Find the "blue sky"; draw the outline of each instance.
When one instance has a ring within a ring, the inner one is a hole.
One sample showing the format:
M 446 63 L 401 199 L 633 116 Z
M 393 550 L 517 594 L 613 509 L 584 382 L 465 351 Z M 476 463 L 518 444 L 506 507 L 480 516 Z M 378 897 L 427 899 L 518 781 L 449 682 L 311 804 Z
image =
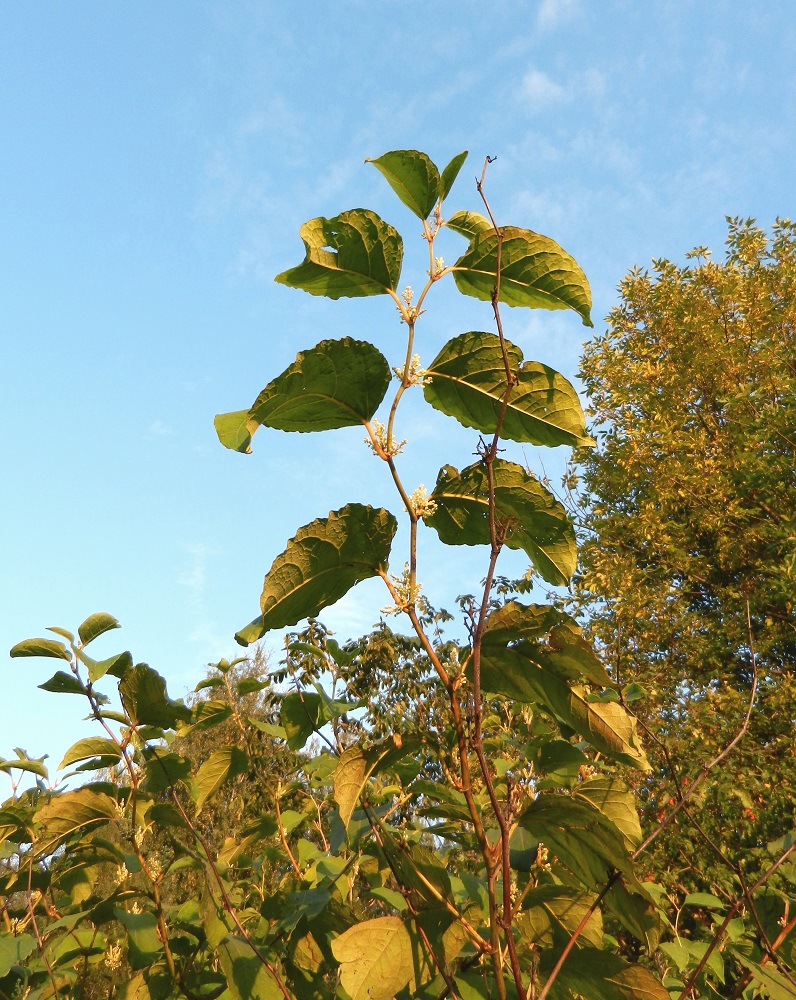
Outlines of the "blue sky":
M 365 159 L 395 148 L 423 148 L 441 165 L 463 148 L 472 151 L 449 200 L 450 208 L 479 208 L 473 180 L 487 154 L 498 156 L 487 177 L 497 219 L 551 235 L 577 258 L 592 282 L 596 330 L 616 299 L 615 287 L 629 266 L 708 244 L 720 255 L 727 215 L 756 216 L 763 225 L 795 213 L 796 20 L 791 3 L 510 0 L 441 2 L 205 3 L 194 0 L 116 5 L 80 0 L 70 4 L 3 4 L 0 11 L 0 324 L 2 480 L 0 652 L 53 624 L 73 628 L 92 611 L 109 610 L 125 628 L 97 642 L 99 654 L 127 648 L 167 676 L 172 695 L 185 695 L 209 661 L 237 653 L 232 634 L 256 615 L 263 574 L 297 527 L 351 500 L 401 508 L 354 428 L 319 436 L 260 431 L 249 457 L 221 449 L 213 430 L 213 414 L 244 407 L 298 352 L 325 337 L 353 335 L 374 341 L 394 364 L 402 354 L 402 330 L 387 298 L 330 302 L 276 285 L 272 276 L 303 259 L 297 228 L 308 218 L 369 206 L 402 230 L 406 245 L 405 282 L 419 286 L 425 265 L 417 223 Z M 1 652 L 0 755 L 17 746 L 58 759 L 70 742 L 91 733 L 78 702 L 37 690 L 58 665 L 54 661 L 11 660 Z M 432 486 L 440 464 L 468 465 L 475 438 L 413 400 L 404 419 L 406 479 Z M 506 332 L 527 354 L 574 376 L 586 330 L 574 314 L 507 310 Z M 487 305 L 456 297 L 451 284 L 433 299 L 418 331 L 421 360 L 430 361 L 447 338 L 469 329 L 493 329 Z M 430 600 L 442 605 L 477 585 L 484 559 L 467 550 L 444 554 L 430 545 L 420 573 Z M 356 588 L 328 617 L 341 639 L 369 629 L 386 597 L 377 583 Z M 463 246 L 451 233 L 442 251 L 453 260 Z

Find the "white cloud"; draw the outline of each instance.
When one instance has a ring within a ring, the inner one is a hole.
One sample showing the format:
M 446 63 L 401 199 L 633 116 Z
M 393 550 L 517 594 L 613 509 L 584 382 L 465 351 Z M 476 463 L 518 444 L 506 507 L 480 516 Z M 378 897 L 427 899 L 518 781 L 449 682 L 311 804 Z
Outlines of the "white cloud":
M 563 102 L 569 98 L 568 91 L 541 70 L 531 69 L 524 77 L 522 83 L 522 95 L 532 106 L 532 110 L 542 107 Z
M 538 30 L 550 30 L 573 19 L 577 13 L 579 5 L 578 0 L 542 0 L 537 11 L 536 26 Z

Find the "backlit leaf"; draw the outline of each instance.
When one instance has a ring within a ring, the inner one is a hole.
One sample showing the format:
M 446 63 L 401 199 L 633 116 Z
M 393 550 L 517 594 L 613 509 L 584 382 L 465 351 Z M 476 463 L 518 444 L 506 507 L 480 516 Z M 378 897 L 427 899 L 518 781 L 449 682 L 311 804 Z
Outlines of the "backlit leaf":
M 207 801 L 221 786 L 225 781 L 245 772 L 248 768 L 248 755 L 238 747 L 222 747 L 212 753 L 199 769 L 195 781 L 196 794 L 195 795 L 196 809 L 198 814 Z
M 441 173 L 439 193 L 440 200 L 444 200 L 448 195 L 468 155 L 468 151 L 465 150 L 453 157 Z
M 246 454 L 251 454 L 251 439 L 259 424 L 250 417 L 250 410 L 242 410 L 215 415 L 214 424 L 220 443 L 229 449 Z
M 340 818 L 346 828 L 358 802 L 359 796 L 369 778 L 391 764 L 418 749 L 419 739 L 409 739 L 396 741 L 391 738 L 365 749 L 355 745 L 347 747 L 339 759 L 334 774 L 334 798 L 338 805 Z
M 371 211 L 363 209 L 353 209 L 330 219 L 320 217 L 310 220 L 301 227 L 300 236 L 305 246 L 306 255 L 303 263 L 278 275 L 275 280 L 279 283 L 331 298 L 367 296 L 386 293 L 397 288 L 401 271 L 403 250 L 401 237 L 396 230 Z
M 584 325 L 590 326 L 591 293 L 587 278 L 575 259 L 550 238 L 520 227 L 506 226 L 502 228 L 501 273 L 499 301 L 508 305 L 552 309 L 571 308 L 581 315 Z M 447 222 L 450 227 L 468 236 L 470 243 L 467 252 L 454 264 L 453 273 L 457 286 L 462 293 L 487 301 L 491 300 L 496 281 L 498 239 L 491 225 L 487 228 L 475 213 L 458 213 Z
M 113 740 L 100 737 L 90 737 L 78 741 L 69 748 L 59 766 L 59 770 L 64 768 L 75 762 L 87 760 L 94 757 L 112 757 L 118 760 L 121 756 L 121 752 L 118 746 Z
M 365 162 L 370 162 L 381 172 L 401 201 L 417 216 L 422 220 L 426 220 L 431 213 L 440 196 L 440 179 L 437 167 L 426 154 L 415 150 L 395 150 L 384 154 L 376 159 L 367 158 Z
M 121 628 L 120 623 L 111 615 L 103 612 L 93 614 L 86 619 L 78 628 L 78 634 L 80 641 L 84 646 L 87 645 L 99 636 L 110 630 Z
M 147 664 L 138 664 L 126 672 L 119 685 L 119 692 L 126 711 L 134 723 L 153 726 L 165 729 L 175 729 L 179 721 L 188 721 L 191 717 L 191 710 L 181 702 L 171 700 L 167 695 L 165 679 Z
M 424 397 L 436 409 L 485 434 L 493 434 L 496 430 L 507 388 L 506 372 L 499 338 L 492 333 L 470 332 L 455 337 L 446 344 L 428 368 L 428 378 L 423 387 Z M 542 446 L 583 446 L 595 443 L 586 431 L 584 414 L 574 387 L 556 371 L 539 363 L 525 362 L 519 348 L 507 341 L 505 345 L 512 376 L 517 380 L 512 389 L 501 427 L 501 437 Z
M 285 1000 L 277 982 L 247 941 L 238 936 L 227 935 L 218 946 L 219 961 L 228 983 L 229 997 L 233 1000 Z
M 40 657 L 59 658 L 70 662 L 72 657 L 70 652 L 60 642 L 46 638 L 32 638 L 21 642 L 12 647 L 9 654 L 12 657 Z
M 332 941 L 331 947 L 335 958 L 340 964 L 341 983 L 351 1000 L 390 1000 L 411 980 L 414 970 L 411 938 L 401 919 L 396 916 L 385 916 L 355 924 Z
M 49 845 L 41 850 L 46 853 L 52 843 L 62 839 L 79 829 L 91 825 L 116 819 L 118 815 L 115 800 L 103 792 L 98 792 L 87 786 L 77 790 L 53 796 L 36 814 L 36 821 L 44 826 L 44 836 Z
M 301 619 L 313 616 L 345 595 L 356 583 L 386 571 L 392 539 L 397 528 L 396 518 L 386 510 L 357 504 L 349 504 L 325 518 L 320 518 L 300 528 L 283 553 L 276 558 L 265 578 L 261 601 L 262 615 L 235 635 L 242 646 L 254 641 L 270 630 L 295 624 Z
M 555 585 L 566 584 L 575 569 L 577 556 L 574 530 L 564 507 L 536 478 L 528 474 L 517 464 L 499 459 L 493 463 L 495 511 L 498 522 L 508 524 L 504 542 L 510 548 L 524 550 L 545 581 Z M 440 471 L 432 497 L 438 509 L 423 520 L 437 531 L 442 541 L 447 544 L 489 544 L 489 501 L 487 475 L 484 463 L 478 462 L 459 472 L 451 466 L 446 466 Z
M 620 831 L 625 839 L 626 846 L 632 850 L 641 843 L 642 835 L 640 822 L 633 795 L 629 787 L 617 775 L 594 777 L 579 783 L 573 791 L 574 796 L 582 796 L 603 813 Z
M 287 431 L 309 432 L 359 425 L 371 419 L 380 404 L 388 387 L 391 376 L 389 365 L 380 351 L 368 342 L 346 337 L 339 340 L 324 340 L 311 349 L 299 353 L 293 363 L 261 392 L 248 412 L 256 424 Z

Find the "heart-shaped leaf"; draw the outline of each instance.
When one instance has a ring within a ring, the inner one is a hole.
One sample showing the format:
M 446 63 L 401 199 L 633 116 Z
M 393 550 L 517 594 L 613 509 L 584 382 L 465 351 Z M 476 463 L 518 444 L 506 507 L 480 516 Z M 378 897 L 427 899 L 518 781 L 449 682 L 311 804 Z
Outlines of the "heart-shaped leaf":
M 397 527 L 396 518 L 385 509 L 355 504 L 350 504 L 301 528 L 274 562 L 266 575 L 261 600 L 262 615 L 236 634 L 236 640 L 244 646 L 256 640 L 269 630 L 295 624 L 303 618 L 311 617 L 338 600 L 356 583 L 386 571 L 391 543 Z
M 499 339 L 496 335 L 482 332 L 468 332 L 450 340 L 431 364 L 423 390 L 426 400 L 436 409 L 485 434 L 493 434 L 497 427 L 507 389 L 506 371 Z M 569 381 L 553 369 L 539 363 L 524 363 L 521 350 L 510 342 L 505 342 L 511 373 L 515 380 L 501 426 L 501 437 L 540 446 L 585 446 L 595 444 L 586 431 L 584 415 L 576 391 Z
M 493 464 L 495 510 L 498 520 L 504 524 L 505 544 L 511 548 L 524 550 L 544 579 L 554 585 L 565 585 L 575 570 L 577 554 L 574 530 L 564 507 L 536 478 L 528 474 L 517 464 L 497 459 Z M 440 471 L 434 491 L 429 498 L 437 504 L 437 510 L 423 520 L 437 531 L 441 540 L 447 544 L 489 544 L 489 494 L 486 467 L 480 461 L 460 472 L 448 465 Z
M 577 262 L 553 240 L 530 230 L 506 225 L 502 230 L 500 294 L 499 301 L 508 305 L 552 309 L 571 308 L 581 315 L 584 325 L 590 326 L 591 293 L 587 278 Z M 468 250 L 453 266 L 454 279 L 461 293 L 483 300 L 490 300 L 496 284 L 498 239 L 493 227 L 481 215 L 461 212 L 446 222 L 448 226 L 466 236 L 471 241 Z

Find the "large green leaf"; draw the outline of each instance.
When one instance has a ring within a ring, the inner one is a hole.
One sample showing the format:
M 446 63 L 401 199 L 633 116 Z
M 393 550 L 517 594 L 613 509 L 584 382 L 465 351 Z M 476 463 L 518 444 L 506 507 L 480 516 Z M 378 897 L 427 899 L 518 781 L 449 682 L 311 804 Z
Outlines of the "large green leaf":
M 518 918 L 518 925 L 525 943 L 534 943 L 545 948 L 564 945 L 586 915 L 595 897 L 569 886 L 555 885 L 544 885 L 530 891 L 524 898 L 522 911 Z M 580 944 L 590 944 L 600 949 L 603 944 L 603 924 L 600 910 L 596 909 L 588 919 L 579 937 Z
M 669 993 L 648 969 L 636 964 L 629 964 L 617 955 L 606 950 L 590 947 L 583 947 L 572 951 L 563 965 L 554 986 L 553 995 L 559 997 L 579 996 L 595 1000 L 669 1000 Z M 542 971 L 546 973 L 556 956 L 549 953 L 542 958 Z
M 37 845 L 42 853 L 47 853 L 57 841 L 86 826 L 106 822 L 118 818 L 118 814 L 115 800 L 105 793 L 95 791 L 87 786 L 77 790 L 53 796 L 36 814 L 36 821 L 44 827 L 43 843 Z
M 310 220 L 301 227 L 300 236 L 307 250 L 303 264 L 278 274 L 275 280 L 280 283 L 334 299 L 342 297 L 360 297 L 386 293 L 397 288 L 401 271 L 403 250 L 401 237 L 396 230 L 371 211 L 363 209 L 353 209 L 330 219 L 320 217 Z
M 155 914 L 147 911 L 141 912 L 127 912 L 121 905 L 114 908 L 115 918 L 125 927 L 128 958 L 131 968 L 135 970 L 145 968 L 153 964 L 164 950 L 158 934 L 157 919 Z
M 649 770 L 649 764 L 638 741 L 636 720 L 617 702 L 590 702 L 586 688 L 570 684 L 556 673 L 536 661 L 536 652 L 533 644 L 521 642 L 514 646 L 509 647 L 488 643 L 482 647 L 481 666 L 481 683 L 484 690 L 525 703 L 537 703 L 547 707 L 554 716 L 597 749 L 619 762 L 644 770 Z
M 223 994 L 234 1000 L 284 1000 L 284 995 L 273 975 L 254 952 L 250 944 L 242 938 L 234 935 L 227 935 L 218 946 L 219 962 L 227 980 L 229 991 Z
M 547 847 L 551 855 L 555 855 L 588 890 L 603 884 L 614 869 L 629 872 L 630 861 L 622 835 L 613 823 L 591 805 L 567 795 L 551 792 L 542 792 L 520 816 L 517 822 Z
M 448 195 L 468 155 L 468 151 L 466 150 L 453 157 L 441 173 L 439 194 L 440 200 L 444 200 Z
M 339 340 L 323 340 L 312 349 L 298 353 L 295 361 L 260 393 L 249 411 L 253 420 L 262 425 L 286 431 L 318 431 L 358 425 L 371 419 L 384 397 L 391 378 L 388 362 L 377 348 L 368 342 L 346 337 Z
M 507 388 L 506 372 L 499 339 L 494 333 L 468 332 L 455 337 L 445 345 L 430 366 L 423 390 L 426 400 L 438 410 L 485 434 L 493 434 L 496 430 Z M 595 443 L 586 431 L 584 414 L 574 387 L 556 371 L 540 363 L 524 362 L 521 350 L 509 341 L 505 343 L 510 369 L 517 382 L 512 389 L 501 427 L 501 437 L 542 446 L 585 446 Z
M 311 617 L 343 597 L 356 583 L 386 571 L 391 544 L 398 525 L 395 517 L 385 509 L 355 504 L 350 504 L 299 529 L 282 554 L 276 558 L 265 578 L 261 601 L 262 615 L 235 635 L 236 640 L 243 645 L 258 640 L 266 631 L 294 624 L 304 618 Z
M 579 783 L 572 792 L 576 797 L 581 796 L 585 798 L 614 824 L 624 837 L 626 847 L 631 850 L 641 844 L 642 834 L 640 822 L 633 795 L 630 789 L 621 778 L 615 775 L 607 776 L 600 775 Z
M 396 993 L 409 983 L 414 973 L 412 942 L 409 934 L 400 918 L 396 916 L 385 916 L 357 923 L 332 941 L 331 947 L 335 958 L 340 964 L 341 983 L 351 1000 L 392 1000 Z
M 370 777 L 412 752 L 416 752 L 421 744 L 417 738 L 401 739 L 389 738 L 377 744 L 364 749 L 356 745 L 348 746 L 339 759 L 334 774 L 334 798 L 338 805 L 340 818 L 346 829 L 361 792 Z
M 506 226 L 502 228 L 501 273 L 499 301 L 508 305 L 552 309 L 571 308 L 581 315 L 584 325 L 590 326 L 591 293 L 587 278 L 575 259 L 550 238 L 520 227 Z M 448 220 L 448 226 L 466 236 L 470 241 L 467 252 L 454 264 L 453 271 L 457 286 L 462 293 L 487 301 L 491 299 L 496 281 L 498 240 L 494 230 L 487 220 L 475 213 L 457 213 Z
M 119 684 L 119 692 L 125 709 L 133 723 L 153 726 L 165 729 L 176 729 L 178 722 L 187 722 L 191 717 L 191 710 L 180 701 L 173 701 L 167 695 L 165 678 L 143 662 L 128 670 Z
M 9 656 L 14 657 L 38 657 L 59 658 L 70 662 L 72 657 L 70 652 L 66 649 L 62 643 L 46 638 L 32 638 L 16 644 L 10 651 Z
M 25 959 L 33 953 L 37 945 L 36 938 L 32 935 L 23 933 L 16 936 L 5 934 L 0 935 L 0 979 L 6 977 L 13 966 L 22 964 Z
M 498 520 L 510 524 L 504 542 L 511 548 L 524 550 L 545 581 L 555 585 L 566 584 L 574 571 L 577 559 L 575 534 L 565 508 L 536 478 L 528 474 L 518 464 L 499 459 L 493 463 L 495 511 Z M 486 467 L 480 461 L 459 472 L 447 465 L 440 472 L 431 498 L 437 505 L 437 511 L 423 519 L 437 531 L 441 540 L 447 544 L 489 544 L 489 497 Z
M 541 666 L 565 679 L 580 680 L 585 678 L 602 687 L 611 688 L 615 685 L 574 619 L 569 615 L 549 605 L 525 605 L 517 601 L 509 601 L 489 615 L 483 637 L 483 647 L 494 649 L 523 642 L 522 651 Z
M 88 760 L 94 757 L 111 757 L 117 760 L 122 756 L 118 745 L 111 739 L 99 737 L 89 737 L 78 741 L 69 748 L 59 766 L 59 770 L 64 768 L 75 762 Z
M 88 690 L 75 675 L 67 673 L 63 671 L 57 671 L 52 677 L 38 687 L 43 690 L 53 693 L 70 693 L 84 695 L 88 695 Z
M 243 773 L 248 769 L 249 762 L 247 754 L 240 748 L 232 746 L 226 746 L 213 751 L 208 758 L 200 767 L 195 780 L 195 800 L 197 813 L 199 813 L 207 801 L 221 786 L 225 781 Z

